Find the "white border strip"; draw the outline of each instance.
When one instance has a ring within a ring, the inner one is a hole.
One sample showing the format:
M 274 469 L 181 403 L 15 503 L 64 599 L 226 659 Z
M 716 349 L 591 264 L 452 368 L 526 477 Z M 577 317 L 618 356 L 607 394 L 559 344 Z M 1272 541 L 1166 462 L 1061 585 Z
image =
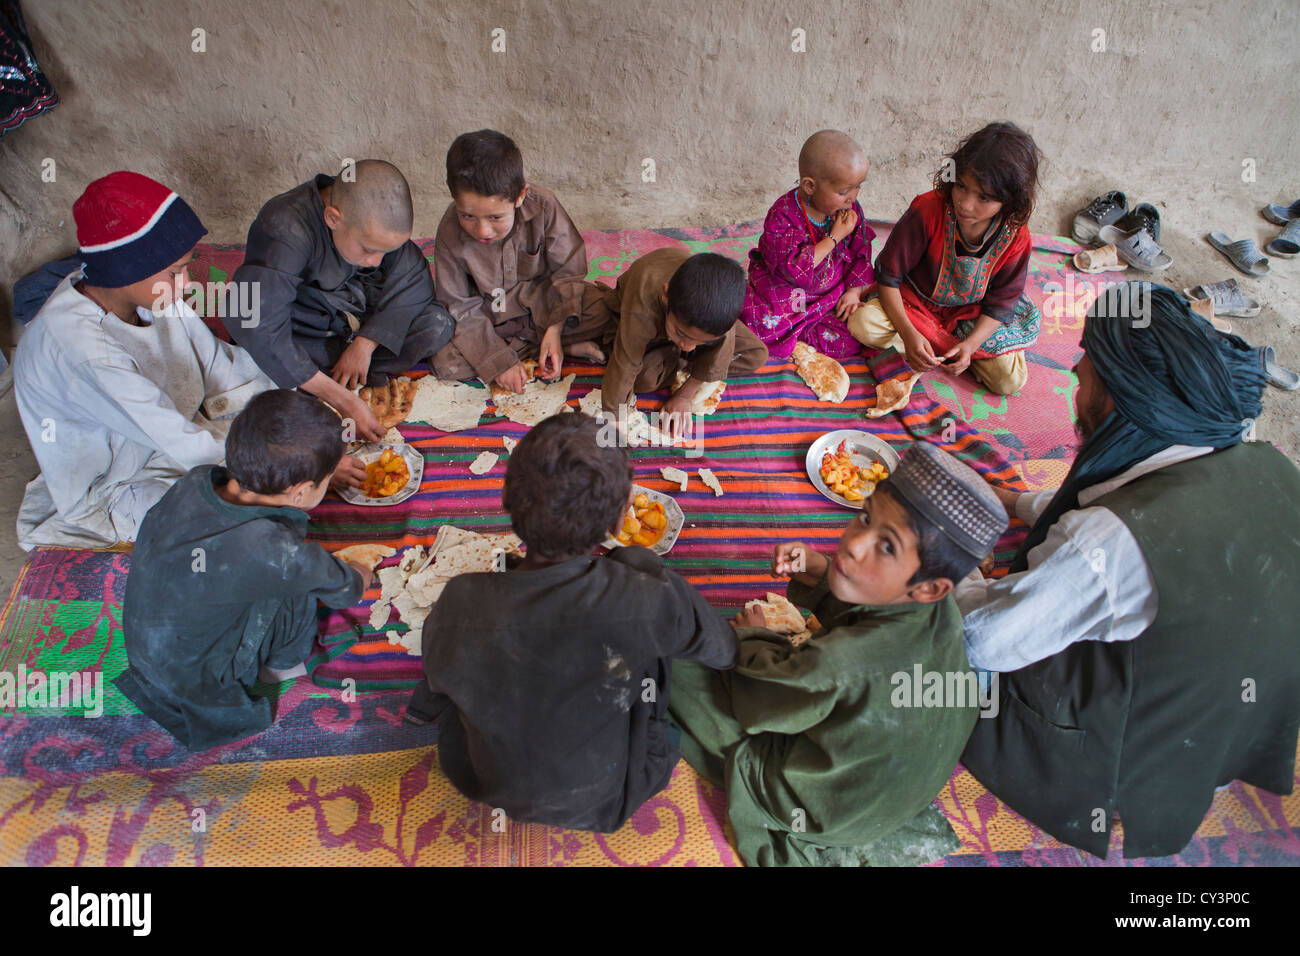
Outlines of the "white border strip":
M 95 253 L 110 250 L 131 243 L 151 230 L 178 196 L 175 192 L 170 192 L 167 197 L 147 222 L 136 231 L 120 239 L 105 243 L 91 246 L 80 246 L 80 253 Z

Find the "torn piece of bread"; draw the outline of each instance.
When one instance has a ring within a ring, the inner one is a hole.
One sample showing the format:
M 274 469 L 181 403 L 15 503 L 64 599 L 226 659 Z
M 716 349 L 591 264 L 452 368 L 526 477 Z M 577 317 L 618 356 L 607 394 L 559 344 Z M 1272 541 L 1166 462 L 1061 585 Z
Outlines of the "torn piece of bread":
M 669 466 L 665 466 L 660 469 L 662 477 L 667 481 L 671 482 L 678 483 L 680 487 L 680 491 L 684 492 L 688 489 L 689 476 L 687 472 L 681 469 Z
M 377 600 L 371 605 L 369 617 L 369 625 L 374 630 L 378 630 L 386 626 L 389 620 L 391 609 L 391 603 L 389 599 L 381 599 Z
M 396 554 L 396 549 L 378 544 L 358 544 L 343 548 L 333 552 L 334 556 L 342 560 L 362 565 L 373 569 L 386 558 Z
M 504 448 L 506 449 L 507 454 L 512 454 L 518 444 L 518 440 L 508 436 L 503 436 L 502 440 Z
M 453 432 L 475 427 L 486 409 L 488 390 L 461 383 L 440 381 L 430 373 L 417 381 L 407 419 L 413 422 L 423 422 L 440 431 Z
M 905 407 L 909 404 L 914 386 L 921 376 L 919 372 L 907 377 L 890 379 L 876 386 L 876 405 L 866 410 L 866 417 L 877 418 Z
M 698 473 L 700 478 L 707 487 L 712 490 L 715 496 L 722 496 L 724 492 L 720 483 L 711 470 L 707 468 L 699 468 Z
M 801 613 L 786 597 L 775 592 L 767 592 L 765 600 L 752 600 L 745 603 L 746 611 L 756 606 L 763 612 L 766 628 L 785 637 L 799 634 L 807 629 L 804 619 Z
M 717 410 L 726 387 L 726 381 L 705 382 L 692 398 L 691 410 L 693 414 L 704 416 L 710 415 Z M 679 370 L 675 377 L 671 391 L 674 393 L 682 387 L 691 375 L 685 370 Z
M 418 628 L 413 628 L 404 633 L 400 633 L 395 630 L 388 630 L 386 634 L 389 644 L 403 647 L 409 655 L 419 657 L 422 653 L 421 645 L 422 637 L 422 631 Z
M 476 459 L 470 464 L 469 469 L 474 475 L 483 475 L 490 471 L 496 464 L 499 459 L 498 455 L 492 452 L 484 451 L 478 455 Z
M 843 402 L 849 390 L 850 380 L 847 372 L 838 361 L 817 351 L 805 343 L 801 342 L 796 344 L 792 355 L 798 372 L 805 382 L 820 400 L 837 404 Z

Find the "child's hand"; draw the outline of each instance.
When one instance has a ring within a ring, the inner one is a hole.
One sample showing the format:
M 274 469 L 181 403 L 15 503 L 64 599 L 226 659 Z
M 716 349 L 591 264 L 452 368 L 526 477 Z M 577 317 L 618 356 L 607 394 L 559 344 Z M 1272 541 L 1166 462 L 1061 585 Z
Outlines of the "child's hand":
M 968 340 L 962 342 L 945 352 L 942 357 L 944 361 L 943 368 L 953 376 L 961 375 L 970 365 L 972 358 L 972 353 L 977 349 Z
M 344 410 L 352 419 L 355 426 L 356 439 L 364 441 L 378 441 L 382 439 L 385 431 L 369 404 L 354 395 L 349 395 L 348 407 Z
M 563 362 L 563 350 L 561 342 L 562 330 L 562 324 L 556 324 L 547 329 L 542 338 L 539 355 L 538 373 L 541 378 L 548 381 L 558 378 L 561 373 Z
M 347 346 L 335 364 L 331 374 L 334 380 L 348 389 L 355 389 L 366 382 L 373 352 L 378 345 L 373 340 L 357 335 Z
M 835 316 L 843 321 L 859 307 L 862 303 L 860 290 L 855 289 L 848 289 L 839 299 L 835 309 Z
M 350 455 L 344 455 L 331 477 L 331 486 L 337 493 L 348 487 L 360 487 L 366 476 L 365 468 L 360 460 Z
M 527 375 L 521 362 L 500 374 L 494 381 L 501 388 L 517 394 L 523 394 L 527 383 Z
M 743 609 L 731 619 L 732 628 L 751 627 L 766 628 L 767 624 L 762 609 L 757 606 Z
M 363 591 L 370 589 L 374 576 L 373 570 L 368 566 L 352 561 L 346 562 L 361 575 L 363 582 Z
M 936 356 L 928 340 L 919 333 L 913 331 L 910 336 L 903 336 L 905 351 L 905 359 L 914 372 L 928 372 L 941 365 L 940 359 Z
M 831 229 L 831 235 L 838 243 L 854 232 L 858 223 L 858 215 L 853 208 L 840 210 L 834 214 L 834 223 Z
M 693 424 L 692 419 L 692 398 L 683 396 L 679 392 L 668 399 L 661 408 L 659 416 L 659 429 L 667 436 L 670 441 L 674 441 L 687 431 L 689 425 Z
M 810 586 L 814 585 L 819 581 L 829 562 L 825 556 L 808 548 L 803 542 L 785 542 L 777 545 L 774 549 L 771 573 L 776 577 L 785 577 Z

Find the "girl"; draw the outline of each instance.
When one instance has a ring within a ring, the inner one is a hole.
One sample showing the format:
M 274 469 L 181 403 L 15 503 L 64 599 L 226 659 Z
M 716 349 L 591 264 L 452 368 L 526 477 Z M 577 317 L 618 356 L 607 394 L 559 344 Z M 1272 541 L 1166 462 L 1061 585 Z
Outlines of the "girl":
M 978 380 L 992 392 L 1006 395 L 1020 390 L 1028 379 L 1024 351 L 1037 340 L 1041 313 L 1024 292 L 1031 247 L 1027 223 L 1033 207 L 1041 154 L 1031 137 L 1012 123 L 988 124 L 961 143 L 933 178 L 934 190 L 916 197 L 891 233 L 876 262 L 877 294 L 847 320 L 853 337 L 869 347 L 900 349 L 916 373 L 941 367 L 955 376 L 970 368 Z
M 771 356 L 788 359 L 799 340 L 836 359 L 859 353 L 860 345 L 849 335 L 843 320 L 856 308 L 873 277 L 870 256 L 873 231 L 865 225 L 856 197 L 869 168 L 863 149 L 842 131 L 822 130 L 808 139 L 799 154 L 799 185 L 776 201 L 767 214 L 758 247 L 751 252 L 747 289 L 741 319 L 768 346 Z

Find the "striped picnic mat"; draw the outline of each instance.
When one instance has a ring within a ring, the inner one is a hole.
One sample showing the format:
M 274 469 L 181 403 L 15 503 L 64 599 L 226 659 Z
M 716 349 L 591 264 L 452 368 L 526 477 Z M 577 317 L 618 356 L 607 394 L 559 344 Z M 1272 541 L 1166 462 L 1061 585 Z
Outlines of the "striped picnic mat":
M 695 432 L 697 457 L 686 457 L 682 448 L 628 449 L 637 483 L 673 495 L 687 516 L 682 533 L 665 560 L 719 608 L 736 608 L 778 584 L 768 573 L 773 546 L 782 541 L 801 540 L 819 550 L 832 551 L 851 512 L 826 499 L 814 488 L 805 471 L 805 452 L 816 438 L 832 429 L 853 428 L 869 431 L 901 451 L 915 439 L 936 442 L 996 481 L 1020 488 L 1018 472 L 968 425 L 919 391 L 905 414 L 867 420 L 862 413 L 874 403 L 874 381 L 908 374 L 901 357 L 890 350 L 872 359 L 845 362 L 853 384 L 846 400 L 838 406 L 819 402 L 789 363 L 768 365 L 758 375 L 730 380 L 717 413 L 703 419 Z M 403 435 L 426 459 L 420 492 L 400 504 L 381 508 L 353 505 L 332 496 L 312 513 L 312 537 L 330 549 L 369 540 L 399 548 L 430 543 L 443 523 L 482 532 L 510 530 L 500 502 L 507 457 L 501 438 L 521 438 L 528 428 L 497 416 L 491 405 L 477 428 L 447 435 L 424 425 L 401 424 Z M 330 613 L 322 628 L 322 645 L 340 653 L 316 667 L 312 678 L 323 687 L 340 687 L 350 678 L 359 691 L 413 686 L 420 677 L 420 659 L 388 641 L 387 630 L 407 631 L 397 618 L 377 632 L 368 627 L 369 606 L 378 596 L 377 582 L 361 606 Z M 576 366 L 565 370 L 577 373 L 569 405 L 600 384 L 600 368 Z M 502 456 L 488 475 L 472 476 L 467 467 L 485 449 Z M 659 468 L 667 465 L 683 468 L 692 476 L 686 492 L 662 478 Z M 1007 559 L 1025 534 L 1018 522 L 1002 540 L 998 551 Z M 710 468 L 722 484 L 725 494 L 717 498 L 699 479 L 698 468 Z M 666 393 L 642 397 L 642 408 L 656 408 Z

